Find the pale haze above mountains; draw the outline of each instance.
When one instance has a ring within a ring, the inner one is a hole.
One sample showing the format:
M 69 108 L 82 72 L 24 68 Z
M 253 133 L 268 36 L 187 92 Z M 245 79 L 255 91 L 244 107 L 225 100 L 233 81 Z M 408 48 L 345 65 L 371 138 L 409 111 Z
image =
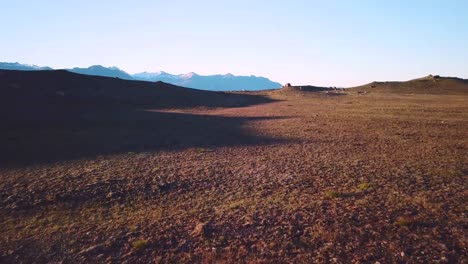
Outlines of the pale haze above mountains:
M 220 91 L 251 90 L 260 90 L 280 88 L 282 85 L 267 78 L 258 76 L 237 76 L 230 74 L 220 75 L 199 75 L 195 73 L 181 74 L 176 75 L 167 73 L 162 71 L 158 72 L 145 72 L 134 74 L 130 74 L 116 67 L 106 67 L 99 65 L 95 65 L 87 68 L 74 68 L 65 70 L 81 74 L 121 78 L 119 79 L 146 81 L 154 82 L 159 81 L 185 87 L 205 90 Z M 0 69 L 11 70 L 23 70 L 27 71 L 42 70 L 53 70 L 52 68 L 16 63 L 0 62 Z

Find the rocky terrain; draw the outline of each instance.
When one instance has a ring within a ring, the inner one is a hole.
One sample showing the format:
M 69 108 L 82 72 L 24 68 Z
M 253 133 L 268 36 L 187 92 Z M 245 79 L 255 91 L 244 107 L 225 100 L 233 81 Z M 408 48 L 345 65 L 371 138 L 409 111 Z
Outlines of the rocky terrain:
M 443 85 L 453 79 L 438 80 L 425 91 L 423 85 L 386 86 L 379 84 L 344 90 L 283 88 L 279 90 L 250 93 L 212 93 L 175 87 L 162 83 L 136 82 L 50 71 L 23 75 L 17 72 L 0 72 L 0 89 L 2 93 L 0 185 L 0 263 L 348 263 L 467 263 L 467 240 L 468 112 L 467 82 L 459 79 L 455 88 Z

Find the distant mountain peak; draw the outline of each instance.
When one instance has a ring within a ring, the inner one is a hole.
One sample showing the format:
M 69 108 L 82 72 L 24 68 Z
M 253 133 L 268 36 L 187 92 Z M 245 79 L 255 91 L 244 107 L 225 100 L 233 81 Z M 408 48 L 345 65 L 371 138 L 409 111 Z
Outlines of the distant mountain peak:
M 131 80 L 135 79 L 130 75 L 124 71 L 115 66 L 111 67 L 107 67 L 100 65 L 93 65 L 86 68 L 80 68 L 76 67 L 68 70 L 72 72 L 83 74 L 99 76 L 111 77 L 115 77 L 123 79 Z
M 51 68 L 46 66 L 46 67 L 34 65 L 35 64 L 22 64 L 18 62 L 0 62 L 0 69 L 15 70 L 27 70 L 31 71 L 46 70 L 54 70 Z
M 194 72 L 190 72 L 188 73 L 179 75 L 181 76 L 179 77 L 186 79 L 193 78 L 195 76 L 199 76 Z

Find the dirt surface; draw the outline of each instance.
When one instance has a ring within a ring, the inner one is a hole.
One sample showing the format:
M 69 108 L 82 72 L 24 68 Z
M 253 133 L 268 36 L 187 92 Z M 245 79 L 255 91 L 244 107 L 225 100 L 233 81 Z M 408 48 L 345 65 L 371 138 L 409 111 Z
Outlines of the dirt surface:
M 72 112 L 70 122 L 40 119 L 3 122 L 0 180 L 0 263 L 39 263 L 52 262 L 77 263 L 329 263 L 467 263 L 467 255 L 468 95 L 411 94 L 390 92 L 366 92 L 359 90 L 310 92 L 290 89 L 246 94 L 226 94 L 252 103 L 239 105 L 196 105 L 180 107 L 105 107 L 89 104 L 91 111 Z

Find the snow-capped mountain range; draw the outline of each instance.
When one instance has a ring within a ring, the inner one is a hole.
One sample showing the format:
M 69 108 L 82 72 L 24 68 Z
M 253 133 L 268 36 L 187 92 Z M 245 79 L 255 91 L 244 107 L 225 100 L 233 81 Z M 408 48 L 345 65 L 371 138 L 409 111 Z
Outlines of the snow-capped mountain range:
M 180 86 L 204 90 L 223 91 L 248 90 L 259 90 L 280 88 L 282 85 L 267 78 L 258 76 L 237 76 L 230 74 L 220 75 L 199 75 L 193 72 L 185 74 L 171 74 L 163 71 L 155 72 L 145 72 L 134 74 L 130 74 L 116 67 L 106 67 L 99 65 L 95 65 L 87 68 L 74 68 L 65 70 L 81 74 L 102 76 L 109 77 L 114 77 L 129 80 L 151 81 L 150 82 L 160 81 Z M 53 70 L 52 68 L 16 63 L 0 62 L 0 69 L 13 70 Z

